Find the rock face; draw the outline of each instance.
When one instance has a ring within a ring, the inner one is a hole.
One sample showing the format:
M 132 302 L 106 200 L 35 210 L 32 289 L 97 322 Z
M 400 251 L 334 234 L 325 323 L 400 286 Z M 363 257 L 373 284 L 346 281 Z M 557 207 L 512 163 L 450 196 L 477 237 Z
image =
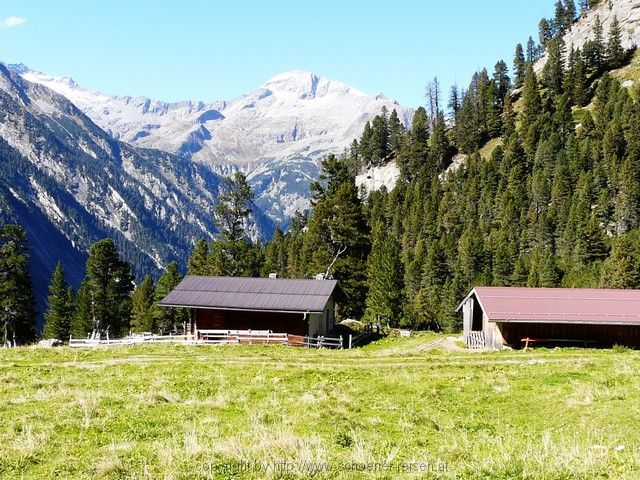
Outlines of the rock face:
M 391 161 L 387 165 L 371 167 L 356 177 L 356 185 L 360 190 L 364 190 L 365 193 L 370 193 L 379 190 L 384 187 L 389 191 L 393 190 L 400 175 L 400 170 L 395 161 Z
M 583 17 L 579 19 L 565 35 L 564 40 L 568 50 L 570 50 L 572 44 L 576 49 L 582 47 L 586 41 L 593 39 L 593 34 L 596 18 L 599 17 L 602 24 L 605 40 L 614 18 L 618 19 L 621 29 L 622 46 L 627 49 L 635 48 L 638 44 L 640 39 L 640 1 L 636 0 L 603 0 L 601 4 L 592 10 L 587 12 Z
M 567 52 L 571 50 L 572 45 L 575 49 L 582 48 L 585 43 L 594 38 L 594 26 L 598 16 L 603 28 L 605 42 L 614 17 L 620 22 L 622 46 L 626 49 L 632 49 L 640 44 L 640 0 L 603 0 L 601 4 L 580 17 L 565 34 L 563 38 L 565 43 Z M 540 71 L 546 62 L 546 57 L 542 57 L 535 65 L 536 71 Z
M 408 125 L 413 113 L 411 109 L 404 108 L 382 95 L 370 96 L 346 84 L 303 71 L 288 72 L 275 76 L 254 92 L 232 100 L 209 103 L 191 101 L 168 103 L 141 97 L 111 96 L 81 88 L 69 77 L 57 78 L 31 70 L 22 65 L 13 65 L 12 69 L 29 81 L 45 85 L 68 98 L 98 125 L 117 139 L 136 145 L 186 156 L 195 162 L 211 166 L 218 174 L 227 174 L 239 168 L 245 172 L 256 196 L 256 204 L 277 223 L 285 224 L 296 209 L 308 208 L 309 182 L 317 178 L 320 160 L 329 153 L 339 154 L 361 133 L 365 123 L 386 108 L 390 111 L 395 108 L 402 122 Z

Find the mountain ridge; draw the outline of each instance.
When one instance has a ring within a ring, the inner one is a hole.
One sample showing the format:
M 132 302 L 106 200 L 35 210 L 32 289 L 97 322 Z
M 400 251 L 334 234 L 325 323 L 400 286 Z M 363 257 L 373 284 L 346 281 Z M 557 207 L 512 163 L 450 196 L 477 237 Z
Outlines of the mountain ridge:
M 254 91 L 233 99 L 210 102 L 195 101 L 165 102 L 144 97 L 112 96 L 82 88 L 70 77 L 53 77 L 16 63 L 10 67 L 28 81 L 45 85 L 66 97 L 98 125 L 115 138 L 140 147 L 156 149 L 187 157 L 195 162 L 204 164 L 224 175 L 239 169 L 245 172 L 256 196 L 256 204 L 277 223 L 285 226 L 295 211 L 309 208 L 309 183 L 318 177 L 320 160 L 329 154 L 340 154 L 361 133 L 365 123 L 380 113 L 383 107 L 390 111 L 395 108 L 403 124 L 409 125 L 414 110 L 399 105 L 382 94 L 372 96 L 346 84 L 307 71 L 297 70 L 276 74 Z

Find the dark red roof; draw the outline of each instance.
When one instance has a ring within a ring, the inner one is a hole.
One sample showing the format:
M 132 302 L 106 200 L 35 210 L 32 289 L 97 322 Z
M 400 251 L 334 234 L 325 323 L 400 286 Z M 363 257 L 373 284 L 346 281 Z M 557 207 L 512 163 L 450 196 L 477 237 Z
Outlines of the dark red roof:
M 580 323 L 595 324 L 640 324 L 640 290 L 587 289 L 569 288 L 535 288 L 513 287 L 476 287 L 467 297 L 475 294 L 489 321 L 498 322 Z
M 165 298 L 158 303 L 160 306 L 183 307 L 194 307 L 218 309 L 313 313 L 322 312 L 337 286 L 337 280 L 293 279 L 281 279 L 237 277 L 187 276 Z

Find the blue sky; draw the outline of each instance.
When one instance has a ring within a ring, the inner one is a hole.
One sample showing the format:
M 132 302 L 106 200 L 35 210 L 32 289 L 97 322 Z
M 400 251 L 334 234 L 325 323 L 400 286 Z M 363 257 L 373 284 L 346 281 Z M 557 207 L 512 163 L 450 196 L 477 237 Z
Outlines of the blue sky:
M 168 101 L 192 99 L 207 101 L 229 99 L 253 91 L 274 75 L 289 70 L 308 70 L 349 84 L 371 94 L 382 92 L 406 106 L 416 107 L 423 103 L 426 82 L 437 75 L 445 90 L 454 82 L 466 86 L 474 70 L 486 66 L 491 68 L 501 57 L 511 66 L 515 44 L 536 36 L 539 18 L 552 15 L 554 0 L 457 0 L 407 0 L 398 2 L 373 0 L 314 1 L 192 0 L 187 2 L 158 0 L 3 0 L 0 5 L 0 60 L 10 63 L 22 63 L 55 76 L 71 76 L 84 87 L 112 94 L 142 95 Z

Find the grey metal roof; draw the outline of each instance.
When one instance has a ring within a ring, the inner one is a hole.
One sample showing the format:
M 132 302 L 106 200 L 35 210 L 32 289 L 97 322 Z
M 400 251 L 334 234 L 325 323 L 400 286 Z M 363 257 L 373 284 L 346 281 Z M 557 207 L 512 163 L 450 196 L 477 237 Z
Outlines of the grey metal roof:
M 337 280 L 293 279 L 275 279 L 263 278 L 191 276 L 187 275 L 163 300 L 157 303 L 161 306 L 194 307 L 221 309 L 251 310 L 292 312 L 322 312 L 337 285 Z

